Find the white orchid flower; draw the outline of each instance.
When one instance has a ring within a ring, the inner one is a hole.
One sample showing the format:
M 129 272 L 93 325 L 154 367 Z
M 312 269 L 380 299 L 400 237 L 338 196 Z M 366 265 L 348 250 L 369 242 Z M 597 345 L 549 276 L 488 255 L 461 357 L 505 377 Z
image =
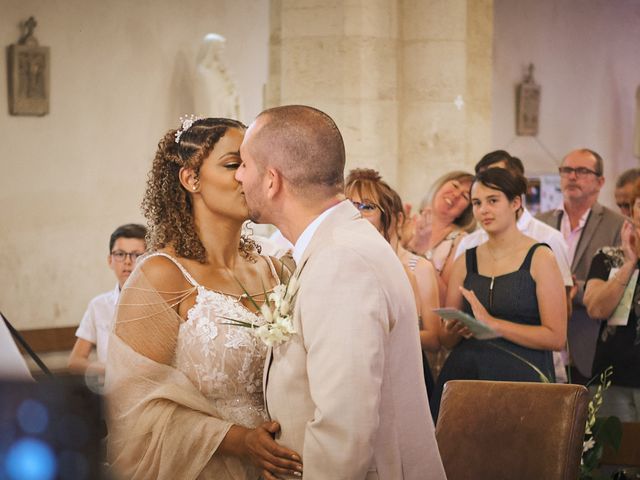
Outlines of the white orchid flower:
M 289 315 L 290 305 L 291 307 L 289 300 L 285 298 L 284 300 L 283 298 L 279 306 L 279 311 L 280 315 L 285 316 Z
M 589 439 L 583 442 L 583 453 L 587 452 L 589 450 L 595 446 L 595 442 L 594 438 L 589 438 Z
M 270 306 L 266 303 L 264 303 L 261 307 L 261 313 L 264 319 L 265 323 L 269 324 L 273 322 L 273 317 L 272 312 Z

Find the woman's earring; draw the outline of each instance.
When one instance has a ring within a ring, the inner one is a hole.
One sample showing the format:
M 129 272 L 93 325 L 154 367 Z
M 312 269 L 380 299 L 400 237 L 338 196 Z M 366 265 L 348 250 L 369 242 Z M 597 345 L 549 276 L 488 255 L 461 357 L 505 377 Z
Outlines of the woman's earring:
M 253 263 L 255 263 L 257 260 L 254 254 L 260 254 L 263 248 L 254 240 L 250 237 L 253 235 L 253 229 L 251 226 L 251 221 L 248 221 L 243 224 L 242 228 L 239 248 L 241 256 L 246 259 Z

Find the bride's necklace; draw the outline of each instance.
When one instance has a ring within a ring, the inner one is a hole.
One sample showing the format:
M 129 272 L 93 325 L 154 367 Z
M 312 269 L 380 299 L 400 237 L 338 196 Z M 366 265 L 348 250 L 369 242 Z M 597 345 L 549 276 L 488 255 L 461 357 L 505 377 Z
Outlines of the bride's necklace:
M 227 291 L 221 290 L 214 290 L 216 292 L 234 299 L 238 303 L 242 303 L 243 299 L 247 299 L 252 303 L 262 303 L 266 301 L 268 297 L 268 295 L 274 291 L 275 287 L 272 287 L 268 289 L 264 288 L 263 290 L 258 291 L 254 293 L 250 293 L 241 282 L 230 269 L 225 269 L 228 273 L 235 281 L 238 285 L 244 292 L 240 294 L 235 293 L 231 293 Z

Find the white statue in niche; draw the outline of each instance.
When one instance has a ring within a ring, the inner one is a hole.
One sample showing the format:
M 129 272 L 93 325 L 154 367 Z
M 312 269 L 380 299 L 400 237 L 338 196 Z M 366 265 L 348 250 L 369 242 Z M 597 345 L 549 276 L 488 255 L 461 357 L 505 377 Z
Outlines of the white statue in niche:
M 199 116 L 224 117 L 235 119 L 240 119 L 240 101 L 236 86 L 229 74 L 224 64 L 223 53 L 227 41 L 223 36 L 213 33 L 205 35 L 199 48 L 196 60 L 196 70 L 194 90 L 195 110 Z

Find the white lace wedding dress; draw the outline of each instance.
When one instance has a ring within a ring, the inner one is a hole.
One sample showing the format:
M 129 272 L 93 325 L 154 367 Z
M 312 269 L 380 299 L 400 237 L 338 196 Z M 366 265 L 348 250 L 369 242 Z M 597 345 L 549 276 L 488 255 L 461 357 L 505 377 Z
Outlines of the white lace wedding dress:
M 177 260 L 164 253 L 156 253 L 146 257 L 165 256 L 178 267 L 193 288 L 176 296 L 180 299 L 197 291 L 195 304 L 188 312 L 186 322 L 182 320 L 147 280 L 140 263 L 123 289 L 117 315 L 116 332 L 111 338 L 107 379 L 110 435 L 109 456 L 117 471 L 125 478 L 164 478 L 234 480 L 258 479 L 258 471 L 240 459 L 215 452 L 231 426 L 235 424 L 250 428 L 258 426 L 266 419 L 263 400 L 262 379 L 266 347 L 248 328 L 229 324 L 229 319 L 260 323 L 262 319 L 246 308 L 238 298 L 207 289 L 196 281 Z M 135 351 L 139 344 L 159 341 L 165 343 L 170 334 L 173 340 L 174 358 L 170 365 L 155 362 Z M 274 279 L 279 278 L 271 261 L 267 257 Z
M 198 290 L 194 306 L 189 310 L 186 321 L 180 325 L 176 348 L 175 367 L 184 373 L 212 404 L 224 419 L 249 428 L 257 426 L 266 419 L 263 396 L 262 379 L 266 347 L 248 328 L 228 324 L 230 319 L 259 324 L 262 319 L 247 309 L 238 299 L 225 294 L 210 290 L 198 284 L 181 265 L 177 264 L 181 268 L 186 279 Z

